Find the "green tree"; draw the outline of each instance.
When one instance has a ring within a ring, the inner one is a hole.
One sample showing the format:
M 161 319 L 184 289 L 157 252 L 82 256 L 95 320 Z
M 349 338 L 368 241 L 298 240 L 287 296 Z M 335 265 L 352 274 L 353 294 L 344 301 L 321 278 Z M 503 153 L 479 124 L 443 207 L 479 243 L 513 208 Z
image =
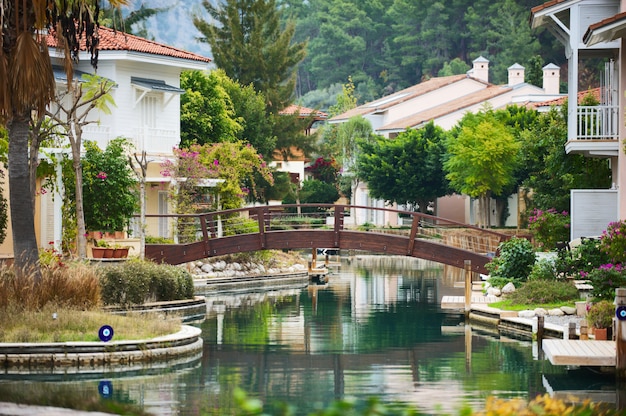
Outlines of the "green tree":
M 497 120 L 492 110 L 487 109 L 475 115 L 467 113 L 459 124 L 459 128 L 450 135 L 446 142 L 447 157 L 444 163 L 444 168 L 447 173 L 446 177 L 455 191 L 479 199 L 481 210 L 479 225 L 490 226 L 490 199 L 492 195 L 500 194 L 505 187 L 513 182 L 516 166 L 519 162 L 519 153 L 520 145 L 504 124 Z
M 552 108 L 549 112 L 540 114 L 535 125 L 530 129 L 521 133 L 520 138 L 522 145 L 523 187 L 533 191 L 532 201 L 528 201 L 528 206 L 544 210 L 553 208 L 560 212 L 570 210 L 570 189 L 608 189 L 611 185 L 611 170 L 607 159 L 597 158 L 589 158 L 579 154 L 566 154 L 565 145 L 567 141 L 567 122 L 562 112 Z
M 20 230 L 13 235 L 13 247 L 15 258 L 15 269 L 20 274 L 33 272 L 37 282 L 41 278 L 38 263 L 38 250 L 34 224 L 34 189 L 30 189 L 30 163 L 28 154 L 29 124 L 33 110 L 41 116 L 54 97 L 55 83 L 47 43 L 46 29 L 57 29 L 52 32 L 59 39 L 64 51 L 63 61 L 66 67 L 67 79 L 72 79 L 74 62 L 78 57 L 81 37 L 85 43 L 93 65 L 97 64 L 97 33 L 94 29 L 97 25 L 99 0 L 81 0 L 69 2 L 54 2 L 51 8 L 49 2 L 39 1 L 22 2 L 10 0 L 0 0 L 0 27 L 2 31 L 0 38 L 0 118 L 9 131 L 9 148 L 8 153 L 11 221 L 13 230 Z M 108 0 L 113 7 L 125 4 L 125 0 Z
M 425 213 L 429 203 L 448 193 L 448 186 L 445 176 L 441 159 L 444 151 L 445 131 L 431 122 L 423 128 L 405 131 L 393 139 L 379 137 L 370 142 L 360 141 L 359 146 L 361 151 L 357 160 L 358 170 L 360 179 L 367 182 L 369 191 L 372 197 L 401 204 L 410 204 Z
M 471 69 L 469 65 L 458 57 L 448 62 L 445 62 L 442 68 L 437 75 L 440 77 L 449 76 L 453 75 L 464 74 Z
M 181 147 L 188 147 L 192 144 L 199 144 L 223 142 L 230 142 L 235 141 L 237 134 L 243 129 L 235 114 L 231 98 L 222 83 L 223 74 L 218 71 L 207 73 L 200 71 L 186 71 L 181 74 L 181 87 L 187 91 L 181 97 L 180 103 L 181 109 L 180 119 L 181 125 Z
M 194 18 L 194 24 L 204 37 L 200 41 L 207 42 L 211 47 L 215 64 L 226 72 L 228 76 L 244 85 L 252 84 L 256 90 L 264 94 L 270 113 L 277 113 L 293 101 L 297 66 L 305 56 L 306 42 L 292 42 L 296 23 L 289 21 L 281 26 L 281 13 L 274 0 L 228 0 L 224 3 L 214 7 L 209 1 L 203 1 L 203 6 L 214 20 L 214 25 L 198 17 Z
M 72 154 L 72 161 L 74 172 L 74 202 L 77 237 L 77 253 L 80 258 L 85 258 L 87 254 L 86 242 L 86 231 L 96 231 L 96 229 L 89 230 L 86 225 L 83 197 L 83 165 L 81 160 L 83 128 L 87 125 L 97 123 L 90 115 L 91 110 L 95 109 L 104 114 L 110 114 L 110 107 L 115 105 L 110 92 L 116 85 L 112 81 L 97 75 L 84 74 L 81 80 L 75 79 L 68 83 L 66 90 L 58 91 L 56 95 L 50 110 L 45 114 L 62 130 L 69 141 Z M 31 146 L 31 152 L 39 148 Z
M 270 118 L 266 117 L 265 106 L 265 97 L 259 92 L 255 91 L 252 85 L 245 86 L 230 78 L 220 70 L 216 73 L 221 79 L 221 83 L 231 99 L 236 120 L 242 126 L 241 130 L 237 132 L 236 136 L 238 140 L 251 144 L 263 157 L 266 161 L 270 160 L 276 147 L 276 138 L 272 130 L 273 126 Z

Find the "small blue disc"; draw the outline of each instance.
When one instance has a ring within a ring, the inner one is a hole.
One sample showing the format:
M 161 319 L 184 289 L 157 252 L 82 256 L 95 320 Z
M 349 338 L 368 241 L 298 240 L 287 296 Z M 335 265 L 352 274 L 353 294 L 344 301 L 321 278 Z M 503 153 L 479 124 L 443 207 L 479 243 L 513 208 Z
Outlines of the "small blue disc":
M 108 325 L 103 325 L 99 330 L 99 337 L 101 341 L 106 342 L 110 341 L 113 338 L 114 332 L 112 327 Z
M 112 382 L 108 380 L 103 380 L 99 382 L 98 389 L 100 395 L 104 398 L 110 398 L 112 395 L 113 391 Z
M 626 320 L 626 306 L 620 306 L 616 308 L 616 316 L 618 320 Z

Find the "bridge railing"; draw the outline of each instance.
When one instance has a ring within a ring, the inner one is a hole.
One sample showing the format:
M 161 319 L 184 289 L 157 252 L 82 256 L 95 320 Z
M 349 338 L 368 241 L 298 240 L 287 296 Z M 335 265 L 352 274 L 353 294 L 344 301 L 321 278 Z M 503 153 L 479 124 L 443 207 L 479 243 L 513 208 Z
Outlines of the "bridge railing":
M 452 220 L 416 212 L 374 207 L 325 204 L 291 204 L 287 205 L 260 206 L 194 214 L 147 215 L 147 235 L 166 237 L 177 243 L 189 243 L 234 235 L 261 233 L 289 230 L 318 230 L 353 231 L 404 235 L 411 239 L 424 238 L 433 239 L 444 244 L 477 252 L 488 253 L 495 252 L 500 242 L 509 237 L 498 232 L 473 226 Z M 151 234 L 152 230 L 157 230 L 158 234 Z

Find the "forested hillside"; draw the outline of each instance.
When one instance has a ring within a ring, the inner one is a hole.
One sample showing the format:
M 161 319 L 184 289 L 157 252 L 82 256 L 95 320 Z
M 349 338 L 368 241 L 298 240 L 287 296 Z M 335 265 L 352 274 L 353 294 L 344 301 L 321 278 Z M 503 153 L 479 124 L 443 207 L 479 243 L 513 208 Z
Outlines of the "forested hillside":
M 545 0 L 452 0 L 444 1 L 422 0 L 276 0 L 277 7 L 284 8 L 283 16 L 295 20 L 297 28 L 294 41 L 308 40 L 307 55 L 298 72 L 297 97 L 305 97 L 303 104 L 326 109 L 350 75 L 357 88 L 359 102 L 367 101 L 417 83 L 429 77 L 457 73 L 469 69 L 472 60 L 481 55 L 490 60 L 490 80 L 495 83 L 506 83 L 507 68 L 516 62 L 525 66 L 529 75 L 550 61 L 564 67 L 565 59 L 562 46 L 549 34 L 531 31 L 529 24 L 530 9 Z M 195 28 L 181 23 L 181 12 L 190 16 L 201 12 L 198 0 L 169 3 L 171 7 L 148 20 L 144 26 L 149 36 L 161 41 L 194 51 L 206 50 L 206 46 L 199 48 Z M 133 6 L 162 7 L 169 2 L 162 0 L 150 0 L 141 2 L 135 1 Z

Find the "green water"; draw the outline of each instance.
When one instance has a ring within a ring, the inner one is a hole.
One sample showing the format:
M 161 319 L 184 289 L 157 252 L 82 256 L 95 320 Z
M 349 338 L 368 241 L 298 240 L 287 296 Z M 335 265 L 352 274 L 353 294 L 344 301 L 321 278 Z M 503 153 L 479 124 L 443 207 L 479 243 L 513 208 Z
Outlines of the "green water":
M 429 414 L 456 414 L 463 405 L 481 409 L 487 396 L 531 398 L 536 395 L 561 390 L 601 389 L 605 392 L 615 392 L 614 378 L 551 366 L 547 361 L 537 359 L 536 348 L 530 342 L 503 338 L 488 330 L 465 326 L 461 315 L 442 311 L 438 304 L 443 294 L 463 294 L 453 287 L 457 273 L 422 262 L 404 262 L 396 267 L 359 266 L 364 262 L 354 262 L 331 274 L 327 284 L 312 284 L 306 287 L 208 297 L 209 313 L 202 325 L 204 348 L 201 356 L 189 363 L 176 363 L 126 374 L 43 374 L 27 376 L 0 374 L 0 400 L 11 400 L 1 396 L 5 388 L 49 390 L 55 395 L 59 387 L 76 394 L 98 397 L 98 386 L 109 382 L 113 399 L 137 404 L 157 415 L 233 414 L 232 391 L 240 386 L 252 397 L 262 399 L 267 413 L 277 413 L 284 402 L 296 407 L 296 414 L 307 414 L 339 398 L 363 400 L 375 396 L 384 402 L 406 402 Z

